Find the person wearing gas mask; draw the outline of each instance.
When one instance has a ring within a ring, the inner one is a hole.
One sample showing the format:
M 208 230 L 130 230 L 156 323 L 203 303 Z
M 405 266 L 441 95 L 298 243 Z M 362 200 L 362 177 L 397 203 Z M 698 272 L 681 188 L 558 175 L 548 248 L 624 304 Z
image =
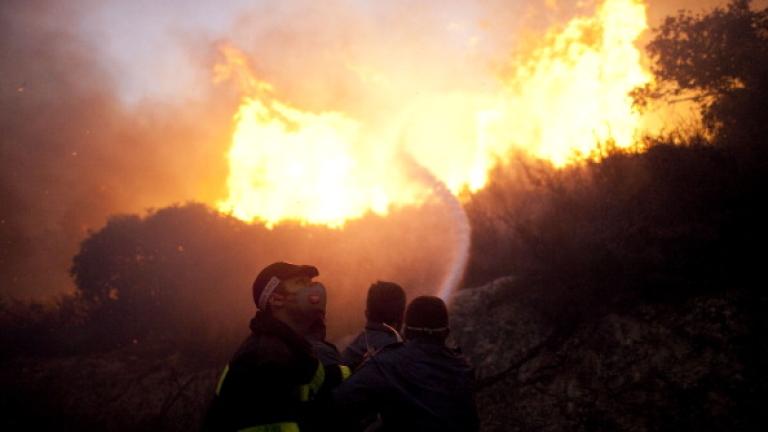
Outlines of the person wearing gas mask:
M 251 333 L 241 345 L 225 368 L 216 388 L 214 397 L 203 422 L 203 431 L 289 432 L 326 430 L 331 389 L 349 376 L 349 369 L 339 365 L 322 365 L 305 337 L 313 323 L 324 315 L 326 303 L 326 292 L 323 285 L 312 280 L 320 274 L 315 266 L 276 262 L 264 268 L 257 276 L 252 287 L 253 299 L 258 310 L 250 325 Z
M 377 431 L 462 432 L 476 432 L 480 426 L 475 400 L 475 390 L 476 382 L 474 370 L 460 353 L 446 346 L 446 339 L 450 333 L 447 307 L 441 298 L 433 296 L 418 296 L 408 304 L 405 314 L 404 335 L 406 342 L 388 345 L 361 365 L 345 382 L 332 390 L 336 421 L 335 430 L 342 431 L 372 430 L 368 420 L 378 413 L 381 421 L 373 425 Z
M 393 343 L 403 342 L 399 332 L 402 325 L 404 312 L 406 304 L 406 293 L 401 286 L 393 282 L 378 281 L 370 286 L 367 293 L 365 315 L 367 321 L 364 328 L 357 336 L 341 353 L 341 363 L 350 367 L 353 371 L 368 358 L 372 356 L 383 347 Z

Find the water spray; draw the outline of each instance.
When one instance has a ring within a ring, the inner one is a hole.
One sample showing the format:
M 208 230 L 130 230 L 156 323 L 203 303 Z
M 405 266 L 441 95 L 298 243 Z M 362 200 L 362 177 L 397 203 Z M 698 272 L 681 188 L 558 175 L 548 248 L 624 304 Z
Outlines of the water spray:
M 471 227 L 465 211 L 459 200 L 447 187 L 444 183 L 425 167 L 417 162 L 410 154 L 403 152 L 402 157 L 405 167 L 411 176 L 417 180 L 429 186 L 433 193 L 449 207 L 451 216 L 455 223 L 457 235 L 457 239 L 453 253 L 452 265 L 447 270 L 436 294 L 448 304 L 453 293 L 458 287 L 464 274 L 469 256 Z

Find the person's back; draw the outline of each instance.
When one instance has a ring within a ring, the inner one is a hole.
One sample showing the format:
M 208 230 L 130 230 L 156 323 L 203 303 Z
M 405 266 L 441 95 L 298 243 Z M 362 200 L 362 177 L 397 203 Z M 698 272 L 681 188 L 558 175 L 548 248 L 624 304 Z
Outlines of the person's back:
M 473 431 L 479 429 L 474 400 L 475 373 L 462 357 L 458 356 L 443 345 L 417 339 L 404 344 L 385 348 L 369 360 L 369 364 L 363 365 L 359 370 L 362 374 L 354 374 L 340 390 L 340 394 L 371 390 L 381 392 L 380 402 L 375 405 L 380 414 L 385 430 L 398 431 Z M 358 407 L 349 406 L 349 409 L 373 412 L 373 407 L 367 408 L 364 403 Z M 365 375 L 366 370 L 373 371 Z
M 341 356 L 342 363 L 354 370 L 366 359 L 385 346 L 402 341 L 399 331 L 402 323 L 406 302 L 406 295 L 404 289 L 396 283 L 378 281 L 370 286 L 367 295 L 365 315 L 367 320 L 365 327 L 347 347 L 342 351 Z
M 437 297 L 421 296 L 412 302 L 406 314 L 405 335 L 409 342 L 389 346 L 383 349 L 364 364 L 344 383 L 333 391 L 336 414 L 342 419 L 340 427 L 352 430 L 365 418 L 380 412 L 383 430 L 400 431 L 479 431 L 479 422 L 475 402 L 475 372 L 464 358 L 446 347 L 445 340 L 448 334 L 447 311 L 443 302 Z

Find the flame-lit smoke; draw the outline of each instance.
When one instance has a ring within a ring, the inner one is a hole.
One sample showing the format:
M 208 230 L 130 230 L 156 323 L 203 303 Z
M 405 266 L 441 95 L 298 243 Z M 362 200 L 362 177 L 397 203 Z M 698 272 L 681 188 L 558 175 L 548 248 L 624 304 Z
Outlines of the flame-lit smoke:
M 279 101 L 272 86 L 254 77 L 250 69 L 248 59 L 232 46 L 226 45 L 221 48 L 225 61 L 216 66 L 216 81 L 236 79 L 245 95 L 235 118 L 236 126 L 229 155 L 230 171 L 228 182 L 230 199 L 219 204 L 220 209 L 246 221 L 258 220 L 270 226 L 285 220 L 341 227 L 347 219 L 362 217 L 367 211 L 386 216 L 391 206 L 421 203 L 432 194 L 449 208 L 456 233 L 449 255 L 452 259 L 436 292 L 447 300 L 461 281 L 469 252 L 469 222 L 458 200 L 434 174 L 414 160 L 407 148 L 376 145 L 364 142 L 360 124 L 343 113 L 333 112 L 316 113 L 304 112 Z M 360 151 L 363 147 L 374 152 L 366 156 Z M 445 240 L 449 234 L 443 231 L 438 235 Z
M 217 81 L 237 77 L 244 95 L 236 116 L 236 127 L 229 155 L 229 197 L 218 206 L 244 220 L 261 220 L 271 225 L 284 219 L 340 226 L 347 219 L 360 217 L 369 211 L 384 215 L 390 206 L 418 203 L 424 190 L 409 183 L 393 154 L 401 147 L 455 193 L 465 189 L 476 190 L 484 185 L 487 173 L 499 157 L 504 157 L 515 146 L 561 166 L 575 154 L 588 155 L 598 141 L 614 140 L 619 147 L 630 145 L 639 125 L 639 116 L 631 110 L 629 90 L 650 80 L 640 63 L 640 53 L 634 42 L 647 27 L 644 5 L 637 0 L 604 0 L 593 17 L 576 17 L 563 28 L 553 29 L 529 53 L 519 53 L 502 79 L 506 86 L 497 105 L 470 112 L 460 111 L 465 118 L 462 122 L 451 117 L 452 104 L 477 105 L 476 99 L 491 100 L 487 95 L 461 94 L 450 99 L 438 94 L 420 108 L 428 113 L 416 113 L 406 103 L 403 109 L 409 116 L 404 142 L 386 142 L 387 137 L 377 136 L 352 114 L 337 111 L 309 112 L 282 102 L 273 86 L 255 77 L 245 56 L 232 46 L 222 48 L 225 61 L 217 65 Z
M 575 18 L 561 28 L 551 29 L 541 41 L 514 56 L 500 78 L 505 87 L 496 94 L 463 92 L 432 93 L 415 103 L 402 103 L 401 123 L 393 122 L 400 130 L 387 136 L 350 113 L 332 110 L 312 112 L 282 101 L 278 89 L 256 76 L 249 58 L 231 44 L 221 45 L 222 61 L 216 65 L 216 82 L 236 81 L 242 95 L 229 154 L 228 198 L 218 204 L 220 209 L 244 220 L 264 222 L 268 227 L 286 221 L 343 227 L 345 221 L 362 217 L 369 212 L 384 216 L 394 206 L 418 205 L 431 195 L 449 204 L 456 231 L 451 259 L 437 293 L 447 299 L 460 282 L 468 258 L 469 224 L 457 197 L 461 191 L 471 192 L 485 186 L 487 172 L 515 147 L 560 166 L 575 156 L 587 157 L 598 141 L 613 140 L 618 147 L 630 145 L 639 126 L 639 116 L 632 112 L 629 90 L 650 80 L 640 63 L 641 55 L 634 42 L 647 27 L 645 6 L 637 0 L 606 0 L 598 5 L 595 16 Z
M 211 7 L 173 2 L 138 3 L 121 0 L 94 3 L 35 0 L 27 2 L 3 2 L 1 8 L 2 150 L 0 240 L 0 271 L 5 293 L 38 295 L 72 290 L 67 270 L 80 240 L 101 227 L 108 216 L 189 201 L 217 204 L 246 220 L 258 219 L 274 226 L 288 219 L 340 227 L 368 213 L 384 216 L 399 206 L 414 206 L 438 195 L 433 184 L 412 180 L 397 154 L 407 153 L 454 196 L 484 187 L 488 169 L 516 145 L 560 165 L 575 148 L 582 151 L 610 133 L 620 144 L 637 119 L 627 109 L 622 92 L 640 78 L 634 40 L 644 24 L 644 9 L 639 1 L 607 0 L 596 11 L 581 7 L 582 15 L 550 30 L 540 41 L 520 48 L 521 28 L 527 24 L 526 7 L 543 13 L 541 4 L 495 0 L 481 2 L 355 3 L 317 9 L 311 1 L 257 2 L 226 0 Z M 238 95 L 210 81 L 212 45 L 220 40 L 231 40 L 230 64 L 238 48 L 257 64 L 240 64 Z M 275 188 L 293 178 L 303 182 L 286 193 Z M 550 1 L 565 18 L 574 5 Z M 245 178 L 241 188 L 226 178 L 239 172 Z M 174 15 L 174 30 L 163 29 L 163 17 Z M 506 58 L 506 67 L 493 73 L 492 68 Z M 674 13 L 677 6 L 664 3 L 667 12 Z M 230 120 L 237 111 L 234 137 Z M 129 81 L 141 74 L 142 86 Z M 153 38 L 166 31 L 166 39 Z
M 0 180 L 0 300 L 6 296 L 41 299 L 74 291 L 74 286 L 68 271 L 81 242 L 89 233 L 102 227 L 109 216 L 121 213 L 140 212 L 195 198 L 210 201 L 222 193 L 218 180 L 227 171 L 221 154 L 226 151 L 227 120 L 231 115 L 231 106 L 225 98 L 211 99 L 205 107 L 173 101 L 148 103 L 129 109 L 123 105 L 117 92 L 119 77 L 110 76 L 98 63 L 98 41 L 84 39 L 75 31 L 79 18 L 92 13 L 92 2 L 59 2 L 43 0 L 25 2 L 0 2 Z M 202 117 L 207 120 L 204 128 L 197 127 Z

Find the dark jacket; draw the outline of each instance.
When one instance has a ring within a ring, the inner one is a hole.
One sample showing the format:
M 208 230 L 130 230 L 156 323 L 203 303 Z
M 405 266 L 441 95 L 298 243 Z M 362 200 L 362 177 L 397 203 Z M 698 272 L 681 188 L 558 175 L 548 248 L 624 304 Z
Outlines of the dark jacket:
M 371 355 L 385 346 L 402 341 L 400 335 L 392 328 L 379 323 L 368 321 L 365 326 L 364 329 L 341 353 L 341 363 L 347 366 L 354 371 L 364 360 L 367 352 Z
M 358 368 L 347 381 L 333 390 L 334 409 L 341 424 L 340 429 L 352 430 L 362 421 L 380 412 L 384 430 L 401 432 L 414 431 L 460 431 L 471 432 L 479 430 L 479 422 L 475 401 L 475 373 L 464 358 L 445 347 L 443 343 L 425 339 L 415 339 L 405 344 L 397 344 L 386 347 Z
M 282 322 L 265 313 L 259 313 L 250 323 L 251 334 L 242 344 L 227 366 L 219 382 L 216 393 L 204 421 L 203 431 L 234 431 L 261 425 L 280 425 L 293 427 L 298 426 L 300 431 L 322 430 L 330 399 L 330 388 L 342 381 L 339 366 L 324 368 L 313 352 L 310 343 Z
M 337 365 L 342 364 L 341 360 L 341 356 L 336 346 L 333 344 L 324 340 L 320 340 L 313 336 L 307 334 L 306 339 L 311 345 L 314 352 L 323 365 Z

